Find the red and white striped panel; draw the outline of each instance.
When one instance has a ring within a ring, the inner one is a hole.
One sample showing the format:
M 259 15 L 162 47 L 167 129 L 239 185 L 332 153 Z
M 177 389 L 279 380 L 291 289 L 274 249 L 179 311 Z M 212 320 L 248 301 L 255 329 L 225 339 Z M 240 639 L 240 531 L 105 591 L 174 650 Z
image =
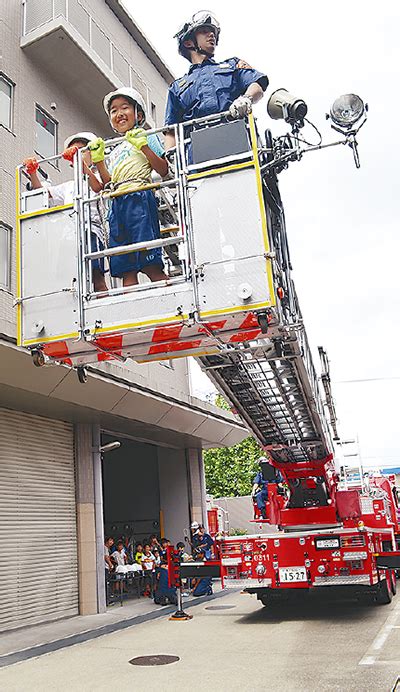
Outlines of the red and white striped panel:
M 44 345 L 43 352 L 52 360 L 60 361 L 69 365 L 81 365 L 109 360 L 120 357 L 130 357 L 140 362 L 213 353 L 218 351 L 218 345 L 213 335 L 217 336 L 219 342 L 235 344 L 260 338 L 261 332 L 255 313 L 249 313 L 245 316 L 237 315 L 201 325 L 195 324 L 176 323 L 142 331 L 104 334 L 94 337 L 92 341 L 62 341 Z

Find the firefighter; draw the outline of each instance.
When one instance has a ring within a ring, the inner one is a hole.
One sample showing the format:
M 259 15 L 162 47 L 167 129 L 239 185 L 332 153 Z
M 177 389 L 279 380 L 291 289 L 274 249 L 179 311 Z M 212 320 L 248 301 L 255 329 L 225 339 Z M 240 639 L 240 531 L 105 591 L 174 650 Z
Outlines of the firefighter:
M 181 78 L 173 82 L 169 89 L 165 119 L 165 124 L 170 125 L 229 110 L 233 118 L 243 117 L 251 112 L 252 105 L 260 100 L 268 85 L 268 76 L 255 70 L 243 60 L 236 57 L 220 62 L 213 60 L 220 33 L 220 26 L 217 20 L 209 11 L 199 11 L 176 33 L 179 53 L 191 63 L 188 73 Z M 165 138 L 166 150 L 176 145 L 173 133 L 168 132 Z
M 197 555 L 198 553 L 204 553 L 206 560 L 210 560 L 212 553 L 211 549 L 214 543 L 213 539 L 211 537 L 205 530 L 204 526 L 199 526 L 198 530 L 193 539 L 193 547 Z
M 259 470 L 254 478 L 251 496 L 256 500 L 257 507 L 262 519 L 266 519 L 266 503 L 268 499 L 268 482 L 275 482 L 279 484 L 283 482 L 283 477 L 279 470 L 274 468 L 268 461 L 267 457 L 260 457 L 258 460 L 259 466 Z

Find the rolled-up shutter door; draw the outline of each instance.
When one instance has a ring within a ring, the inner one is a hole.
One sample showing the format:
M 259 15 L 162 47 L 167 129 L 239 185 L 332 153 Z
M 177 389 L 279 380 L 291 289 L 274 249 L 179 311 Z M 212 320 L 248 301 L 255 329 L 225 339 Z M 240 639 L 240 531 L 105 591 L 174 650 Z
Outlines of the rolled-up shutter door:
M 7 409 L 0 410 L 0 630 L 31 624 L 78 613 L 78 593 L 73 428 L 71 424 Z

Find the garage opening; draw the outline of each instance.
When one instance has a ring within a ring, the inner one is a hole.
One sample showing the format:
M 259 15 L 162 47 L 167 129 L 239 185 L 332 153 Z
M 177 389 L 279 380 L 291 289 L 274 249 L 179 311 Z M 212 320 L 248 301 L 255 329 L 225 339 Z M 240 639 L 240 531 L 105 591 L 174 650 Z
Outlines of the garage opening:
M 135 543 L 144 539 L 148 539 L 151 534 L 159 535 L 162 530 L 160 523 L 160 497 L 157 446 L 138 442 L 119 436 L 110 436 L 103 433 L 100 444 L 104 445 L 117 439 L 121 441 L 121 447 L 103 456 L 103 496 L 104 518 L 104 532 L 106 536 L 112 536 L 116 542 L 121 537 L 127 537 Z

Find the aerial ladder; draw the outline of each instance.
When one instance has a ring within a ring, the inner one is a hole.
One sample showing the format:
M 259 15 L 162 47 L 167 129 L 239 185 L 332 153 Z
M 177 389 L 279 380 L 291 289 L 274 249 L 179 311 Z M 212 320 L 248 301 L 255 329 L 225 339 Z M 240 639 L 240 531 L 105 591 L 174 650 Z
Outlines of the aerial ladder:
M 194 356 L 266 452 L 271 464 L 282 471 L 288 489 L 284 499 L 271 482 L 267 521 L 280 529 L 280 535 L 224 538 L 219 545 L 218 571 L 224 582 L 245 587 L 264 601 L 271 590 L 349 583 L 387 600 L 394 592 L 396 513 L 385 481 L 364 492 L 341 490 L 333 455 L 338 433 L 326 351 L 320 349 L 322 375 L 317 377 L 293 280 L 283 207 L 279 192 L 278 174 L 309 152 L 340 144 L 351 147 L 357 168 L 359 164 L 356 135 L 366 120 L 366 108 L 360 98 L 352 94 L 336 99 L 329 115 L 341 138 L 327 144 L 309 145 L 301 135 L 308 107 L 282 88 L 271 96 L 267 109 L 272 119 L 285 119 L 291 131 L 274 139 L 268 129 L 262 139 L 253 116 L 234 121 L 224 112 L 173 126 L 176 141 L 169 178 L 143 186 L 156 194 L 161 228 L 160 240 L 105 249 L 93 253 L 90 243 L 91 222 L 90 205 L 96 202 L 102 210 L 105 242 L 107 238 L 106 210 L 110 200 L 121 193 L 116 185 L 93 197 L 82 170 L 82 148 L 74 155 L 74 201 L 59 207 L 52 206 L 47 186 L 33 191 L 26 188 L 23 165 L 17 167 L 17 290 L 18 344 L 31 352 L 34 366 L 61 365 L 76 368 L 81 382 L 86 380 L 86 369 L 111 360 L 145 362 L 189 356 Z M 163 248 L 166 280 L 124 288 L 119 280 L 108 280 L 108 291 L 94 292 L 91 263 L 98 258 L 152 248 Z M 49 164 L 63 156 L 39 161 L 44 176 Z M 106 142 L 109 152 L 122 141 L 115 137 Z

